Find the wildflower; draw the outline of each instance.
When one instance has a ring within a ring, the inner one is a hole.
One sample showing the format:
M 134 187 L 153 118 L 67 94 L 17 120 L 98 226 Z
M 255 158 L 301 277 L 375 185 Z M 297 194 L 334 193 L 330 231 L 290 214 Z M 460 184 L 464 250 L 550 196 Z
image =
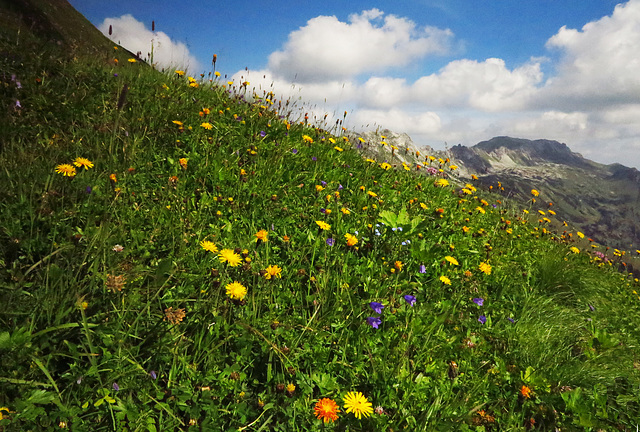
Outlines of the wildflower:
M 370 302 L 369 305 L 376 313 L 381 314 L 384 307 L 381 303 L 373 301 L 374 302 Z
M 182 168 L 186 170 L 187 169 L 188 159 L 186 158 L 179 158 L 179 163 Z
M 334 246 L 335 242 L 336 241 L 332 238 L 328 238 L 326 241 L 326 244 L 329 246 Z
M 353 413 L 355 417 L 359 419 L 363 416 L 368 417 L 373 413 L 372 405 L 361 392 L 349 392 L 343 399 L 345 409 L 347 413 Z
M 342 206 L 341 211 L 344 215 L 349 215 L 351 212 L 347 208 L 343 207 Z
M 294 384 L 292 383 L 291 383 L 286 386 L 286 389 L 288 393 L 292 393 L 294 392 L 296 388 Z
M 340 411 L 336 402 L 328 398 L 324 398 L 319 400 L 316 404 L 314 408 L 314 413 L 317 418 L 323 420 L 324 423 L 334 422 L 338 417 L 337 413 Z
M 129 58 L 128 61 L 130 63 L 135 63 L 136 61 L 137 60 L 133 58 Z
M 94 166 L 93 162 L 92 162 L 86 158 L 81 157 L 77 157 L 73 162 L 73 163 L 76 167 L 80 168 L 84 167 L 86 171 L 87 170 L 94 167 Z
M 347 233 L 344 235 L 347 241 L 347 245 L 350 246 L 354 246 L 358 241 L 357 237 L 349 233 Z
M 56 173 L 61 174 L 64 176 L 67 176 L 72 177 L 76 175 L 76 171 L 75 167 L 69 164 L 61 164 L 56 167 Z
M 234 267 L 238 266 L 242 262 L 241 256 L 236 253 L 230 249 L 222 249 L 218 256 L 220 261 Z
M 247 292 L 247 288 L 239 282 L 233 281 L 235 282 L 230 283 L 225 286 L 226 293 L 231 299 L 242 300 L 246 296 Z
M 459 265 L 458 261 L 454 258 L 450 256 L 445 256 L 445 258 L 443 258 L 451 264 L 454 265 Z
M 172 306 L 164 310 L 165 318 L 164 316 L 163 321 L 169 321 L 171 324 L 176 325 L 180 323 L 184 318 L 186 316 L 184 308 L 180 308 L 175 310 L 174 311 Z
M 578 254 L 581 251 L 576 247 L 574 246 L 570 248 L 571 252 L 576 253 L 574 254 Z
M 423 273 L 422 274 L 426 273 L 426 266 L 423 264 L 421 264 L 419 268 L 419 273 Z
M 311 137 L 307 135 L 303 135 L 302 139 L 306 142 L 310 144 L 314 142 L 313 138 L 311 138 Z
M 473 302 L 479 306 L 483 306 L 484 299 L 482 298 L 475 298 L 474 297 Z
M 157 374 L 155 370 L 153 370 L 149 372 L 150 377 L 155 380 L 157 379 Z
M 171 122 L 177 125 L 177 126 L 181 127 L 183 126 L 183 122 L 176 120 L 175 120 Z
M 450 165 L 449 168 L 452 171 L 456 171 L 454 170 L 458 169 L 458 166 L 454 165 Z
M 119 391 L 120 389 L 119 385 L 115 382 L 113 382 L 112 386 L 115 391 Z
M 265 276 L 264 274 L 265 279 L 271 279 L 274 277 L 281 278 L 282 276 L 281 277 L 282 268 L 276 265 L 269 265 L 265 270 Z
M 290 151 L 294 154 L 297 154 L 298 152 L 299 151 L 295 148 L 294 148 Z
M 331 229 L 331 225 L 323 221 L 315 221 L 318 226 L 319 226 L 321 230 L 329 230 Z
M 582 239 L 586 236 L 581 232 L 578 231 L 578 232 L 575 233 L 579 236 L 577 237 L 580 237 Z
M 339 152 L 342 152 L 343 150 L 341 147 L 335 146 L 334 149 Z
M 377 317 L 368 317 L 367 320 L 367 324 L 368 324 L 373 327 L 373 328 L 378 329 L 380 324 L 382 323 L 381 319 Z
M 451 282 L 449 278 L 445 276 L 440 276 L 439 280 L 445 285 L 451 285 Z
M 416 301 L 416 297 L 412 295 L 404 295 L 404 298 L 407 303 L 412 307 L 415 305 Z
M 120 275 L 116 276 L 115 275 L 107 274 L 107 279 L 105 283 L 107 288 L 108 289 L 114 292 L 117 291 L 121 291 L 124 286 L 126 282 L 125 276 L 124 275 Z
M 265 244 L 268 240 L 268 233 L 266 230 L 262 229 L 263 230 L 259 230 L 255 235 L 255 238 L 256 236 L 258 242 L 265 242 Z
M 445 179 L 438 179 L 435 183 L 436 186 L 444 187 L 449 185 L 449 182 Z
M 121 245 L 117 244 L 112 248 L 112 251 L 117 252 L 122 252 L 124 249 L 125 248 Z
M 184 76 L 185 72 L 181 70 L 176 70 L 175 73 L 176 74 L 179 76 Z
M 213 127 L 213 125 L 211 123 L 207 122 L 203 122 L 200 126 L 207 130 L 211 130 Z
M 482 315 L 478 318 L 478 320 L 481 324 L 485 324 L 486 322 L 486 316 Z
M 315 188 L 316 188 L 316 192 L 320 192 L 324 190 L 325 188 L 321 185 L 316 185 Z
M 399 271 L 401 271 L 402 270 L 403 264 L 401 261 L 395 261 L 394 263 L 394 267 Z
M 213 253 L 217 253 L 218 251 L 218 249 L 214 243 L 210 241 L 206 240 L 200 242 L 201 247 L 205 250 L 209 251 Z
M 481 271 L 486 274 L 489 275 L 491 274 L 492 269 L 491 265 L 485 262 L 482 262 L 479 266 L 480 271 Z
M 538 197 L 539 196 L 539 192 L 535 189 L 533 189 L 532 188 L 531 193 L 534 197 Z
M 524 385 L 523 385 L 521 389 L 520 388 L 520 393 L 524 398 L 529 399 L 531 398 L 532 390 L 532 389 Z
M 388 170 L 392 167 L 391 166 L 389 163 L 385 162 L 381 164 L 380 163 L 380 168 L 385 169 L 383 170 Z

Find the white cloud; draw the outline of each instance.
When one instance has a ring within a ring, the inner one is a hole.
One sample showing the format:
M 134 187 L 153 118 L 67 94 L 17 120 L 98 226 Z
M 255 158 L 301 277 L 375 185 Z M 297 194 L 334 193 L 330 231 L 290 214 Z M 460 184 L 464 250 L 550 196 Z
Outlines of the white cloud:
M 443 54 L 449 50 L 449 42 L 453 35 L 450 30 L 444 30 L 433 27 L 418 28 L 415 23 L 406 18 L 387 15 L 375 8 L 358 14 L 350 15 L 349 22 L 341 22 L 334 16 L 320 16 L 309 20 L 305 26 L 291 33 L 283 49 L 270 54 L 268 68 L 279 77 L 298 82 L 314 82 L 338 79 L 346 79 L 364 73 L 378 72 L 394 67 L 399 67 L 431 54 Z
M 544 76 L 541 66 L 548 58 L 533 58 L 527 63 L 510 67 L 500 57 L 482 60 L 454 59 L 438 71 L 411 82 L 404 78 L 386 76 L 384 72 L 394 66 L 412 66 L 411 62 L 420 62 L 429 55 L 444 53 L 454 42 L 452 32 L 428 27 L 420 29 L 408 19 L 393 16 L 374 9 L 350 16 L 348 22 L 341 22 L 335 17 L 319 17 L 309 20 L 307 25 L 291 33 L 284 47 L 270 56 L 267 70 L 252 73 L 251 82 L 268 90 L 274 89 L 283 100 L 290 98 L 306 103 L 304 108 L 319 118 L 328 113 L 329 120 L 342 117 L 343 110 L 348 109 L 347 126 L 355 129 L 380 127 L 408 133 L 417 144 L 442 148 L 442 143 L 471 145 L 500 134 L 532 139 L 547 138 L 567 143 L 571 149 L 597 161 L 605 163 L 617 162 L 640 168 L 640 59 L 637 53 L 640 45 L 640 0 L 632 0 L 616 7 L 613 13 L 583 26 L 581 30 L 562 28 L 548 39 L 546 47 L 557 54 L 552 74 Z M 236 73 L 236 79 L 247 72 Z
M 581 30 L 571 29 L 564 26 L 546 42 L 547 48 L 560 50 L 561 59 L 557 67 L 557 75 L 547 81 L 545 90 L 540 92 L 538 100 L 539 105 L 572 106 L 580 105 L 584 108 L 600 108 L 604 105 L 640 102 L 640 57 L 637 50 L 640 45 L 640 2 L 633 0 L 627 3 L 617 5 L 611 16 L 607 16 L 584 25 Z
M 413 93 L 415 97 L 425 101 L 429 104 L 445 107 L 468 107 L 483 111 L 502 111 L 522 108 L 536 90 L 536 86 L 542 79 L 539 62 L 527 64 L 513 70 L 509 70 L 502 59 L 491 58 L 481 62 L 463 59 L 451 62 L 436 74 L 423 77 L 417 80 L 413 87 Z
M 202 67 L 194 56 L 192 56 L 184 43 L 173 41 L 165 32 L 153 32 L 129 13 L 118 18 L 106 18 L 98 29 L 113 41 L 120 44 L 133 53 L 142 52 L 141 57 L 148 59 L 151 52 L 151 46 L 153 41 L 153 62 L 160 67 L 169 68 L 173 67 L 187 69 L 194 71 L 200 71 Z M 110 25 L 112 29 L 112 35 L 108 35 Z

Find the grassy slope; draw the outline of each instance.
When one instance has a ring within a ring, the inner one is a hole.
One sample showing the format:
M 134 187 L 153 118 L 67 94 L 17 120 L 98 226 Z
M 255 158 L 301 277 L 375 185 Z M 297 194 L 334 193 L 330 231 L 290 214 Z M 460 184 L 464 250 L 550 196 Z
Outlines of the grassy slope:
M 64 424 L 74 430 L 321 430 L 312 408 L 319 398 L 332 398 L 340 404 L 347 391 L 360 391 L 384 412 L 361 420 L 343 412 L 332 428 L 339 430 L 441 430 L 610 429 L 631 430 L 640 419 L 638 357 L 639 285 L 582 250 L 576 254 L 563 241 L 489 194 L 460 195 L 456 186 L 435 186 L 435 179 L 386 169 L 359 156 L 355 144 L 287 118 L 287 101 L 244 102 L 252 87 L 213 82 L 191 88 L 183 77 L 162 75 L 139 63 L 112 62 L 113 48 L 92 60 L 51 52 L 55 62 L 44 62 L 24 48 L 3 59 L 2 69 L 17 77 L 3 76 L 2 104 L 10 109 L 2 139 L 0 183 L 0 288 L 4 306 L 0 314 L 0 407 L 5 407 L 0 425 L 9 430 L 43 430 Z M 89 158 L 95 166 L 70 178 L 55 173 L 55 167 L 79 156 Z M 207 239 L 220 248 L 237 249 L 243 263 L 232 267 L 199 245 Z M 229 299 L 224 288 L 235 280 L 249 289 L 243 301 Z M 372 300 L 384 304 L 379 330 L 367 325 L 367 318 L 379 316 L 368 305 Z M 264 269 L 281 266 L 281 277 L 265 278 Z M 268 242 L 256 242 L 256 232 L 267 229 Z M 346 245 L 347 232 L 359 238 L 355 247 Z M 478 270 L 485 261 L 493 267 L 490 275 Z M 323 232 L 316 221 L 329 222 L 331 229 Z M 413 308 L 404 299 L 405 294 L 417 297 Z M 522 396 L 522 386 L 533 389 L 529 399 Z M 170 314 L 183 308 L 182 321 Z M 455 175 L 444 165 L 444 177 Z

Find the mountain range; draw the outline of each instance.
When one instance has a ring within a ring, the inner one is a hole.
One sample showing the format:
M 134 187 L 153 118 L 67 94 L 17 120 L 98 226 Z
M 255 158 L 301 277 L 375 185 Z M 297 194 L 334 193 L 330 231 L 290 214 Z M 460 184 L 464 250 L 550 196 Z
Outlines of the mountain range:
M 385 141 L 389 145 L 380 147 L 390 153 L 391 145 L 399 149 L 393 155 L 399 162 L 416 163 L 423 161 L 425 156 L 431 155 L 440 158 L 447 158 L 458 167 L 457 172 L 460 180 L 469 181 L 474 175 L 484 185 L 520 201 L 525 205 L 530 201 L 532 188 L 540 192 L 539 200 L 552 204 L 557 219 L 579 230 L 594 241 L 607 246 L 628 250 L 640 248 L 640 171 L 618 164 L 605 165 L 592 161 L 573 151 L 564 143 L 545 139 L 531 140 L 502 136 L 478 143 L 471 147 L 456 145 L 444 151 L 436 151 L 430 147 L 418 148 L 407 134 L 385 130 L 378 132 L 367 132 L 361 135 L 368 143 Z M 376 146 L 369 145 L 362 149 L 364 153 L 378 153 Z M 416 157 L 416 150 L 421 154 Z

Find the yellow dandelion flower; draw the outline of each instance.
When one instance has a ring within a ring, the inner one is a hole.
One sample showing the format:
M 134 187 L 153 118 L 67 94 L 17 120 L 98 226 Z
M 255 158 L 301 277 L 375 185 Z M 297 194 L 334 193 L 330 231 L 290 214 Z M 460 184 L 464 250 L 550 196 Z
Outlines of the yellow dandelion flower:
M 306 142 L 309 143 L 313 143 L 314 141 L 312 137 L 311 139 L 311 137 L 307 135 L 303 135 L 302 139 Z
M 492 271 L 492 269 L 491 265 L 485 262 L 482 262 L 479 266 L 479 270 L 488 275 L 490 275 Z
M 84 167 L 86 171 L 87 170 L 94 167 L 94 164 L 89 159 L 81 157 L 77 157 L 73 162 L 73 163 L 76 167 L 80 168 Z
M 439 280 L 445 285 L 451 285 L 451 282 L 449 278 L 445 276 L 440 276 Z
M 453 257 L 449 256 L 445 256 L 445 258 L 444 259 L 453 265 L 459 265 L 458 261 Z
M 533 189 L 532 188 L 531 193 L 534 197 L 538 197 L 539 196 L 539 192 L 535 189 Z
M 349 215 L 351 212 L 347 208 L 343 207 L 342 206 L 341 211 L 344 215 Z
M 203 122 L 200 126 L 205 129 L 207 130 L 211 130 L 213 127 L 213 125 L 211 123 L 207 122 Z
M 76 175 L 76 169 L 73 165 L 69 164 L 60 164 L 55 168 L 56 173 L 61 174 L 64 176 L 67 176 L 72 177 Z
M 129 58 L 128 61 L 130 63 L 135 63 L 136 61 L 137 60 L 133 58 Z
M 476 210 L 480 213 L 485 214 L 486 212 L 483 207 L 478 206 L 477 208 L 476 206 Z
M 444 187 L 449 185 L 449 182 L 445 179 L 438 179 L 435 183 L 436 186 Z
M 175 73 L 176 74 L 179 76 L 184 76 L 185 72 L 181 70 L 176 70 Z
M 380 163 L 380 168 L 385 169 L 383 170 L 388 170 L 392 167 L 389 163 L 385 162 L 381 164 Z
M 574 254 L 578 254 L 581 251 L 576 247 L 574 246 L 570 248 L 571 252 L 576 253 Z
M 200 246 L 205 250 L 209 251 L 213 253 L 217 253 L 218 251 L 218 249 L 215 244 L 211 241 L 207 240 L 204 240 L 200 242 Z
M 257 239 L 257 241 L 267 242 L 268 240 L 268 233 L 266 230 L 262 229 L 263 230 L 259 230 L 255 235 L 255 236 Z
M 226 263 L 231 266 L 234 267 L 238 266 L 242 261 L 242 257 L 230 249 L 222 249 L 219 254 L 218 257 L 221 262 Z
M 316 223 L 320 228 L 321 229 L 326 231 L 331 229 L 331 225 L 323 221 L 315 221 Z
M 276 265 L 270 265 L 265 269 L 265 273 L 264 275 L 265 279 L 271 279 L 275 277 L 280 278 L 282 277 L 281 272 L 282 274 L 282 268 Z
M 577 237 L 580 237 L 582 239 L 586 236 L 581 232 L 578 231 L 578 232 L 575 233 L 579 236 Z
M 239 282 L 235 281 L 225 286 L 226 290 L 226 294 L 232 299 L 241 300 L 246 296 L 247 292 L 247 288 Z
M 343 150 L 343 148 L 336 146 L 335 145 L 334 149 L 339 152 L 342 152 Z
M 371 191 L 367 191 L 367 194 L 372 197 L 374 197 L 374 198 L 378 196 L 375 192 Z
M 343 399 L 344 404 L 344 408 L 347 413 L 353 413 L 355 417 L 359 419 L 363 416 L 368 418 L 373 412 L 372 405 L 361 392 L 348 392 L 346 396 Z
M 358 241 L 357 237 L 349 233 L 347 233 L 343 236 L 346 238 L 348 247 L 349 246 L 354 246 Z

